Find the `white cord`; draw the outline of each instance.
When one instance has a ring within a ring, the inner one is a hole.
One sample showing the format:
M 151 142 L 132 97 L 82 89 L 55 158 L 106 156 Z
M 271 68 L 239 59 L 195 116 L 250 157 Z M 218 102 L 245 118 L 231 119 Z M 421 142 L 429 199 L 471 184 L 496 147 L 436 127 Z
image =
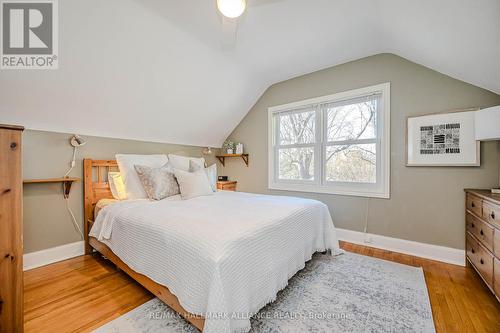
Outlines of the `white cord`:
M 74 225 L 78 231 L 82 238 L 82 239 L 84 238 L 83 233 L 79 225 L 78 224 L 76 219 L 69 205 L 69 198 L 65 198 L 66 206 L 67 209 L 71 216 L 72 220 L 72 221 Z
M 64 177 L 67 177 L 73 169 L 75 165 L 76 155 L 76 153 L 77 147 L 74 147 L 73 152 L 73 156 L 70 164 L 70 168 L 68 170 L 65 174 Z
M 70 207 L 69 202 L 69 198 L 65 196 L 66 207 L 71 216 L 72 220 L 73 223 L 76 228 L 81 236 L 82 240 L 84 237 L 83 233 L 75 217 L 73 212 Z M 67 177 L 71 172 L 75 166 L 76 155 L 77 147 L 75 146 L 73 150 L 73 156 L 70 164 L 70 168 L 68 170 L 63 177 Z M 64 191 L 64 186 L 63 189 Z
M 364 234 L 364 242 L 366 243 L 370 243 L 372 242 L 371 238 L 367 237 L 368 224 L 369 218 L 368 219 L 369 213 L 369 208 L 370 198 L 367 198 L 366 202 L 365 217 L 365 223 L 363 232 Z

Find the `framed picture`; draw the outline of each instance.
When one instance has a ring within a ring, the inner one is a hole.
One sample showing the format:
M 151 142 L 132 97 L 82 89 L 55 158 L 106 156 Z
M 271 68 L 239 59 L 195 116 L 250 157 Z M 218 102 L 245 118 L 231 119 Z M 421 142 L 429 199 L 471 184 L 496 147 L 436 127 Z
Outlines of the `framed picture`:
M 407 118 L 407 166 L 480 166 L 480 142 L 475 140 L 475 133 L 474 118 L 475 110 L 462 111 L 411 117 Z

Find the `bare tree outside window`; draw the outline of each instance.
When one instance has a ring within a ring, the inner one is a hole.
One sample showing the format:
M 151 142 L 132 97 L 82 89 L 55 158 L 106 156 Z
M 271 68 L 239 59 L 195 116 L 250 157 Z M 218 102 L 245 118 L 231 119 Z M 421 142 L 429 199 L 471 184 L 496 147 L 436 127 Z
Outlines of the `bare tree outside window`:
M 377 127 L 376 123 L 377 105 L 377 99 L 366 100 L 349 104 L 327 104 L 321 108 L 326 114 L 326 136 L 325 159 L 326 168 L 325 175 L 327 181 L 348 182 L 363 182 L 372 183 L 376 182 L 376 145 Z M 316 111 L 310 109 L 287 113 L 279 116 L 279 178 L 291 180 L 314 180 L 314 154 Z
M 336 105 L 326 106 L 327 120 L 327 142 L 325 158 L 326 167 L 325 174 L 327 181 L 348 182 L 357 182 L 376 183 L 376 149 L 377 127 L 376 122 L 378 99 L 372 99 L 351 104 L 336 106 Z
M 314 155 L 316 111 L 307 108 L 307 110 L 284 114 L 279 116 L 279 144 L 280 146 L 278 159 L 279 163 L 279 178 L 293 180 L 314 180 Z
M 268 109 L 269 151 L 269 188 L 273 189 L 385 198 L 390 198 L 390 82 L 376 85 L 271 107 Z

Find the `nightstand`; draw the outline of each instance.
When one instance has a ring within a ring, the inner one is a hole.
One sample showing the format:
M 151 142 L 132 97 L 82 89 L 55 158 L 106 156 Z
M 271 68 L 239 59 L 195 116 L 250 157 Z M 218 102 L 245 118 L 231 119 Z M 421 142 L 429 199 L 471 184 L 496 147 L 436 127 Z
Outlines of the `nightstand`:
M 236 191 L 236 189 L 237 181 L 218 181 L 217 184 L 217 189 L 221 190 L 232 191 Z

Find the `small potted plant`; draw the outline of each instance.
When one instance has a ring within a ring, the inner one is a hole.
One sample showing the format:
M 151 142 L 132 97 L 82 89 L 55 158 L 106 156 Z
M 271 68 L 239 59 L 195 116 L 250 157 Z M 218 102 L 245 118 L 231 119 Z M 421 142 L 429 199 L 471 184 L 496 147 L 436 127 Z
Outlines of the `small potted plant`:
M 223 145 L 223 147 L 226 151 L 227 154 L 234 154 L 235 146 L 236 148 L 236 143 L 231 141 L 226 141 Z

